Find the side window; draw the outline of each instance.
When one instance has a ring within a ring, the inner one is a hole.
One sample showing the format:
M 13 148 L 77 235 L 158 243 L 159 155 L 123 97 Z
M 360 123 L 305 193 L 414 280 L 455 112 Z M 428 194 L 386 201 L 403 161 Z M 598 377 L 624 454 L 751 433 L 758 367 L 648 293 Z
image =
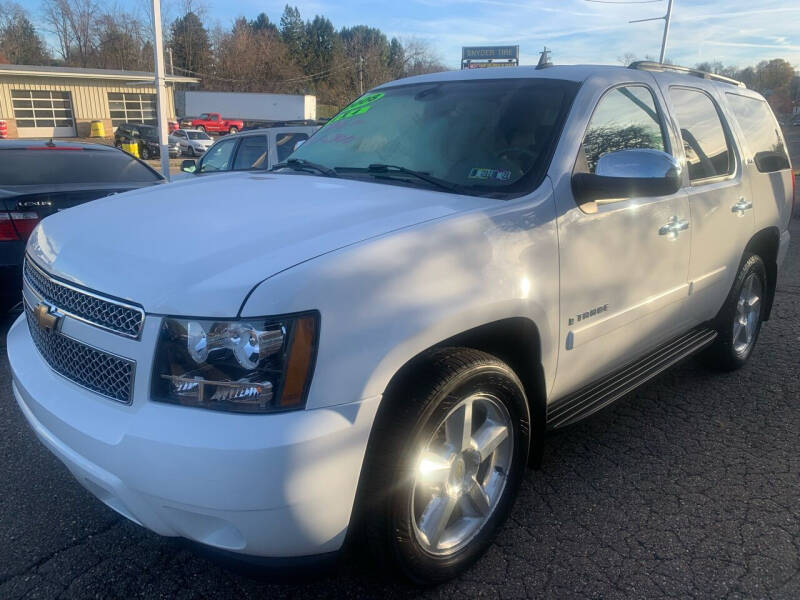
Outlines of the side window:
M 745 136 L 749 149 L 754 155 L 754 161 L 758 170 L 762 172 L 774 172 L 790 168 L 788 156 L 778 129 L 778 125 L 766 101 L 737 94 L 728 93 L 727 98 L 735 116 Z
M 266 168 L 267 164 L 267 139 L 266 135 L 255 135 L 242 138 L 235 159 L 233 170 L 248 170 Z
M 310 137 L 304 133 L 285 133 L 276 135 L 276 142 L 278 158 L 278 162 L 283 162 L 290 156 L 293 151 L 295 146 L 298 142 L 307 140 Z
M 226 171 L 231 169 L 231 165 L 233 153 L 237 140 L 226 140 L 215 144 L 207 153 L 204 157 L 198 172 L 209 172 Z
M 682 88 L 670 88 L 670 95 L 680 129 L 688 166 L 690 181 L 694 182 L 709 178 L 731 174 L 734 167 L 733 156 L 718 112 L 712 99 L 702 91 Z
M 593 113 L 585 134 L 582 146 L 588 172 L 594 173 L 598 159 L 604 154 L 627 149 L 653 149 L 665 151 L 664 137 L 660 119 L 652 94 L 646 87 L 632 85 L 612 89 L 601 98 Z

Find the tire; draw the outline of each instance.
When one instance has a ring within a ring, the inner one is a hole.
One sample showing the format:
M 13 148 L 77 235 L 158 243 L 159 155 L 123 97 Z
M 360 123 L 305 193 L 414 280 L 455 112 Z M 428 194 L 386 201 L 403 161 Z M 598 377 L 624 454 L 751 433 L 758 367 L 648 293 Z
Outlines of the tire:
M 196 157 L 197 155 L 197 154 L 193 146 L 190 146 L 189 149 L 189 155 L 192 157 Z
M 238 132 L 238 128 L 237 128 L 233 126 L 229 128 L 229 134 L 235 134 Z
M 386 572 L 399 573 L 416 583 L 426 585 L 442 582 L 463 572 L 483 554 L 508 516 L 525 469 L 530 439 L 530 427 L 526 397 L 520 380 L 505 363 L 486 353 L 464 348 L 444 348 L 425 353 L 409 365 L 409 375 L 385 397 L 371 434 L 359 492 L 362 529 L 370 556 Z M 507 433 L 492 450 L 487 432 L 498 431 L 491 423 L 501 424 Z M 471 434 L 466 437 L 459 432 L 468 404 L 472 407 Z M 451 439 L 462 440 L 463 453 L 459 453 Z M 485 462 L 481 462 L 477 448 L 485 448 Z M 481 492 L 474 484 L 482 480 Z M 444 519 L 436 519 L 441 514 L 450 515 Z
M 143 145 L 141 148 L 140 155 L 142 160 L 148 160 L 150 157 L 150 153 L 146 145 Z
M 206 128 L 204 126 L 200 125 L 198 125 L 196 129 L 199 131 L 206 132 Z
M 732 371 L 743 367 L 752 353 L 760 332 L 764 311 L 764 301 L 768 288 L 766 269 L 763 261 L 758 255 L 750 254 L 745 257 L 726 301 L 715 320 L 714 327 L 718 333 L 716 340 L 701 356 L 706 365 L 717 370 Z

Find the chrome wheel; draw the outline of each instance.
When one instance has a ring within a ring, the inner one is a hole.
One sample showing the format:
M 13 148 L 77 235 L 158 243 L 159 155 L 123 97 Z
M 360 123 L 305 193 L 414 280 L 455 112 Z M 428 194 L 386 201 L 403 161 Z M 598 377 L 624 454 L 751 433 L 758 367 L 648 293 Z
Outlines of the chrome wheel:
M 736 308 L 733 326 L 733 349 L 737 355 L 743 356 L 749 353 L 755 340 L 761 314 L 762 282 L 756 273 L 751 273 L 745 280 L 742 286 Z
M 452 408 L 419 453 L 411 500 L 411 512 L 415 537 L 424 550 L 438 556 L 452 555 L 465 547 L 478 533 L 492 515 L 504 491 L 513 456 L 514 433 L 509 412 L 500 400 L 488 394 L 478 393 L 464 399 Z

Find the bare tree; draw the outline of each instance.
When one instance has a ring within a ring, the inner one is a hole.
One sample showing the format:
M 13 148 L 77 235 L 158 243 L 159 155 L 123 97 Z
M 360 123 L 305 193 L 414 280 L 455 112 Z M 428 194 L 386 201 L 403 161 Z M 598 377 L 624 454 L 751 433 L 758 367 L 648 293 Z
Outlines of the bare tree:
M 64 60 L 68 64 L 76 64 L 82 67 L 89 66 L 95 49 L 95 25 L 99 10 L 95 0 L 44 0 L 43 4 L 44 18 L 51 30 L 56 36 L 58 40 L 58 50 Z

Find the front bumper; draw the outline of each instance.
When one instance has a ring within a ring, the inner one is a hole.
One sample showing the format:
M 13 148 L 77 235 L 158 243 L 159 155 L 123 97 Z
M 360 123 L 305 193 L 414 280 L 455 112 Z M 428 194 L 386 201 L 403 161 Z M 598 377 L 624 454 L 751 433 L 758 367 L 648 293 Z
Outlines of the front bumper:
M 163 536 L 180 536 L 217 548 L 250 555 L 272 557 L 310 556 L 340 549 L 348 527 L 367 441 L 380 397 L 375 397 L 336 407 L 269 415 L 236 415 L 144 401 L 139 393 L 131 406 L 120 405 L 81 388 L 52 371 L 34 347 L 24 315 L 11 326 L 7 341 L 14 395 L 26 419 L 42 443 L 64 463 L 80 483 L 115 511 Z M 149 389 L 149 374 L 137 375 L 137 387 L 146 381 Z

